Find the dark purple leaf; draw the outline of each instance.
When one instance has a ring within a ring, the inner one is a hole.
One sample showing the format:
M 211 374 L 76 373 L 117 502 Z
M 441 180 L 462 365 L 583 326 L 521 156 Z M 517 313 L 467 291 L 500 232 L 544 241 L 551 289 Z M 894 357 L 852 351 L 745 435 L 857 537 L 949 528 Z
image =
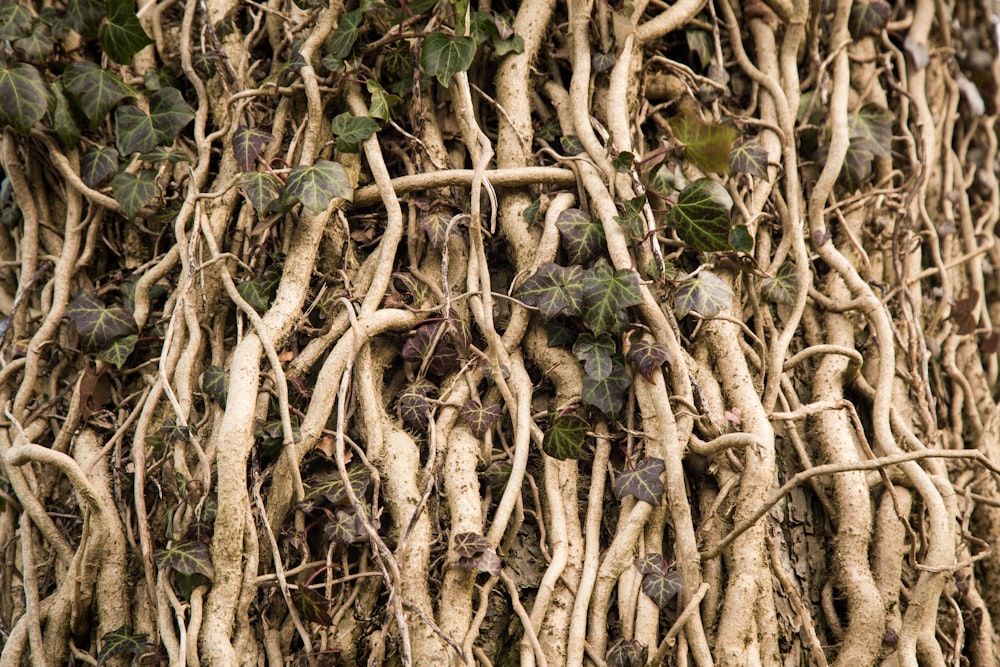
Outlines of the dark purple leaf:
M 473 433 L 479 438 L 483 438 L 492 426 L 500 420 L 502 416 L 502 409 L 499 403 L 489 403 L 484 406 L 477 401 L 471 399 L 465 402 L 460 412 L 461 417 L 468 423 Z
M 638 462 L 635 469 L 621 473 L 615 481 L 615 490 L 619 498 L 629 495 L 654 505 L 659 505 L 664 492 L 664 485 L 661 476 L 665 469 L 663 459 L 647 457 Z

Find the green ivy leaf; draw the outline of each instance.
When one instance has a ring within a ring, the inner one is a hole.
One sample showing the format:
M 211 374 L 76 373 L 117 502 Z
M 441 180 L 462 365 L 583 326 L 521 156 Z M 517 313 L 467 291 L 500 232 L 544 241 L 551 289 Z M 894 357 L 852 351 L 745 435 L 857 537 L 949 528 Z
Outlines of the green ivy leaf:
M 107 22 L 101 30 L 99 37 L 99 44 L 104 51 L 114 62 L 124 65 L 129 64 L 131 57 L 153 42 L 145 32 L 135 13 L 134 0 L 106 0 L 107 16 Z
M 487 573 L 498 577 L 501 569 L 501 562 L 495 551 L 488 540 L 483 536 L 477 533 L 467 532 L 454 535 L 453 552 L 457 559 L 458 566 L 467 572 L 480 572 Z
M 682 319 L 688 314 L 693 312 L 705 318 L 711 318 L 732 305 L 733 293 L 730 287 L 727 283 L 710 271 L 702 270 L 694 276 L 683 279 L 678 286 L 674 298 L 674 306 L 677 318 Z
M 87 150 L 81 158 L 81 178 L 88 187 L 95 188 L 100 187 L 118 168 L 118 152 L 112 147 L 106 146 L 104 147 L 93 147 Z
M 88 40 L 97 37 L 97 29 L 105 13 L 103 5 L 95 0 L 70 0 L 67 7 L 67 19 L 72 29 Z
M 568 156 L 573 156 L 580 155 L 586 152 L 586 150 L 578 136 L 574 135 L 563 135 L 559 140 L 564 153 Z
M 616 155 L 613 160 L 613 165 L 617 173 L 627 173 L 632 169 L 636 155 L 630 152 L 624 151 Z
M 655 553 L 650 553 L 636 562 L 637 568 L 642 575 L 641 587 L 644 594 L 656 603 L 661 610 L 665 610 L 671 602 L 683 588 L 683 583 L 679 573 L 675 571 L 670 571 L 665 560 L 661 554 Z
M 70 302 L 65 311 L 66 315 L 74 324 L 79 334 L 85 350 L 91 353 L 97 353 L 104 349 L 117 338 L 137 333 L 137 326 L 131 313 L 119 306 L 108 307 L 101 300 L 87 293 L 83 293 Z
M 733 205 L 733 200 L 725 187 L 710 178 L 700 178 L 687 185 L 681 192 L 668 217 L 668 222 L 677 232 L 681 239 L 695 250 L 701 252 L 718 252 L 732 249 L 729 239 L 730 223 L 729 213 Z
M 642 195 L 624 202 L 624 215 L 614 217 L 615 221 L 627 231 L 633 239 L 640 239 L 644 237 L 645 233 L 645 224 L 644 209 L 647 199 L 646 195 Z
M 391 117 L 391 108 L 402 101 L 400 96 L 388 92 L 373 78 L 369 78 L 366 86 L 368 91 L 371 96 L 368 115 L 372 118 L 378 119 L 382 121 L 388 121 Z
M 734 173 L 745 173 L 757 178 L 768 179 L 768 155 L 766 150 L 758 141 L 746 141 L 733 146 L 728 157 L 730 171 Z
M 419 379 L 406 385 L 400 393 L 397 403 L 400 416 L 404 422 L 421 431 L 426 429 L 428 420 L 432 407 L 429 397 L 437 389 L 434 384 L 426 380 Z
M 664 200 L 669 198 L 678 193 L 687 186 L 687 182 L 680 170 L 679 165 L 672 169 L 665 163 L 661 163 L 652 169 L 647 177 L 646 186 L 647 190 L 653 192 L 659 199 Z
M 338 138 L 337 149 L 346 153 L 357 153 L 360 147 L 360 143 L 373 135 L 379 128 L 377 121 L 367 116 L 354 116 L 348 112 L 337 115 L 332 122 L 332 131 Z
M 337 470 L 323 473 L 305 480 L 304 485 L 305 490 L 304 502 L 308 504 L 316 504 L 321 498 L 333 506 L 349 506 L 350 504 L 344 481 Z M 365 465 L 353 464 L 347 467 L 347 482 L 350 486 L 356 498 L 363 498 L 371 482 L 371 472 Z
M 239 126 L 233 134 L 232 147 L 237 163 L 243 171 L 247 172 L 253 169 L 255 162 L 264 149 L 266 145 L 275 141 L 275 137 L 269 132 L 260 129 L 243 126 Z
M 848 147 L 840 175 L 842 183 L 851 191 L 857 190 L 872 174 L 874 165 L 875 153 L 867 148 L 869 144 L 865 139 L 856 143 L 852 141 Z
M 754 240 L 749 231 L 747 225 L 735 225 L 730 229 L 728 241 L 734 250 L 744 253 L 749 253 L 753 250 L 754 244 Z
M 892 13 L 892 9 L 890 5 L 882 0 L 860 0 L 853 3 L 851 7 L 848 24 L 849 32 L 855 40 L 868 35 L 877 35 L 884 29 Z
M 687 45 L 690 53 L 697 56 L 702 70 L 706 68 L 711 61 L 713 50 L 710 34 L 705 30 L 693 29 L 687 29 L 685 33 Z
M 452 222 L 454 216 L 444 207 L 435 207 L 431 211 L 419 216 L 419 226 L 426 234 L 432 246 L 437 249 L 443 249 L 450 234 L 454 234 L 461 228 L 460 224 Z
M 34 62 L 40 62 L 48 58 L 51 54 L 54 48 L 54 43 L 52 39 L 48 28 L 41 24 L 36 24 L 33 31 L 29 34 L 14 40 L 13 45 L 18 51 L 22 52 L 27 59 Z
M 848 127 L 851 147 L 855 147 L 869 151 L 878 157 L 887 158 L 891 157 L 892 127 L 894 120 L 894 115 L 884 108 L 874 104 L 868 104 L 860 108 L 857 113 L 848 115 Z
M 583 445 L 589 427 L 586 421 L 574 414 L 563 414 L 554 417 L 551 421 L 548 431 L 544 435 L 542 446 L 546 454 L 559 460 L 578 459 L 583 455 Z
M 272 174 L 252 171 L 246 171 L 236 179 L 236 185 L 241 191 L 254 208 L 259 216 L 263 216 L 272 202 L 277 201 L 281 194 L 282 183 Z
M 784 262 L 778 269 L 773 277 L 765 278 L 761 283 L 761 293 L 764 298 L 774 303 L 789 305 L 795 303 L 799 289 L 797 270 L 795 264 L 791 262 Z
M 523 53 L 525 46 L 523 38 L 516 34 L 507 39 L 500 39 L 496 37 L 492 38 L 492 43 L 496 57 L 502 57 L 510 53 L 518 54 Z
M 685 156 L 696 166 L 706 172 L 728 173 L 729 169 L 728 157 L 733 141 L 740 134 L 734 127 L 715 123 L 705 123 L 692 113 L 684 113 L 670 120 L 670 125 L 678 139 L 685 146 Z
M 129 654 L 133 656 L 132 664 L 138 664 L 138 658 L 148 653 L 148 634 L 134 634 L 131 628 L 126 624 L 106 634 L 101 637 L 103 644 L 97 656 L 97 667 L 102 667 L 109 659 L 120 655 Z
M 303 586 L 298 586 L 290 592 L 292 603 L 302 618 L 308 622 L 330 627 L 333 622 L 329 612 L 330 601 L 317 590 Z M 325 526 L 323 530 L 327 531 L 329 527 Z
M 13 3 L 0 8 L 0 40 L 15 40 L 30 34 L 32 23 L 34 18 L 29 8 Z
M 120 370 L 134 349 L 138 339 L 138 335 L 134 334 L 130 334 L 116 339 L 97 353 L 97 357 L 113 365 Z
M 607 53 L 595 52 L 592 56 L 592 61 L 591 66 L 593 73 L 601 73 L 609 71 L 614 67 L 615 61 L 615 57 L 614 53 Z
M 571 208 L 562 212 L 556 221 L 556 225 L 560 233 L 561 244 L 567 254 L 567 258 L 570 264 L 586 264 L 596 257 L 603 249 L 605 240 L 603 227 L 600 222 L 579 209 Z
M 585 333 L 580 335 L 573 346 L 572 350 L 575 357 L 584 364 L 584 372 L 595 381 L 604 380 L 613 370 L 612 356 L 617 352 L 615 342 L 609 334 L 605 333 L 597 335 Z
M 172 164 L 183 162 L 191 163 L 191 157 L 182 151 L 171 151 L 161 146 L 156 146 L 151 150 L 140 154 L 139 158 L 145 162 L 152 163 L 168 162 Z
M 531 306 L 537 307 L 544 319 L 549 320 L 561 314 L 572 316 L 582 314 L 584 297 L 584 270 L 578 265 L 563 267 L 547 261 L 539 266 L 538 271 L 526 280 L 516 292 L 516 297 Z
M 124 97 L 135 94 L 132 90 L 109 72 L 88 61 L 84 61 L 71 64 L 62 75 L 63 86 L 75 99 L 90 122 L 92 129 L 96 129 L 104 119 L 112 107 Z
M 661 476 L 665 469 L 664 460 L 657 458 L 651 458 L 647 457 L 638 462 L 635 469 L 621 473 L 615 481 L 615 491 L 619 498 L 629 495 L 655 506 L 659 505 L 664 492 L 664 485 Z
M 271 266 L 259 277 L 238 284 L 236 288 L 241 297 L 259 313 L 265 312 L 276 294 L 281 278 L 281 271 L 275 266 Z
M 208 543 L 198 541 L 186 540 L 173 543 L 170 547 L 157 553 L 155 558 L 158 569 L 164 569 L 168 568 L 185 575 L 199 574 L 211 580 L 214 576 L 214 572 Z
M 201 382 L 202 390 L 213 400 L 221 406 L 225 407 L 228 396 L 228 375 L 222 367 L 213 365 L 206 368 L 203 374 Z
M 174 138 L 195 116 L 193 109 L 184 99 L 180 91 L 172 87 L 164 87 L 153 92 L 150 98 L 150 116 L 159 144 L 169 145 Z
M 673 359 L 669 350 L 665 345 L 640 338 L 632 341 L 630 349 L 626 356 L 629 363 L 651 383 L 655 375 L 665 363 L 672 363 Z
M 442 86 L 447 87 L 452 76 L 457 73 L 467 71 L 471 65 L 476 51 L 476 43 L 473 37 L 453 37 L 440 32 L 433 32 L 424 39 L 420 57 L 421 66 L 427 75 L 436 77 Z
M 586 323 L 595 334 L 608 333 L 620 333 L 628 326 L 627 308 L 642 303 L 638 274 L 631 270 L 616 270 L 604 260 L 600 260 L 596 265 L 584 273 L 583 284 L 585 310 L 584 317 Z
M 325 210 L 335 198 L 353 200 L 353 190 L 346 172 L 340 164 L 327 160 L 320 160 L 312 165 L 301 165 L 294 167 L 288 175 L 281 198 L 282 207 L 287 209 L 299 202 L 312 213 L 317 215 Z
M 586 404 L 596 408 L 608 416 L 612 418 L 620 414 L 625 402 L 625 394 L 631 384 L 631 379 L 628 374 L 621 355 L 614 355 L 612 359 L 611 370 L 603 379 L 597 380 L 592 376 L 585 374 L 582 383 L 581 399 Z
M 359 28 L 363 21 L 363 14 L 361 9 L 355 9 L 346 13 L 341 19 L 337 27 L 326 42 L 327 52 L 338 59 L 343 60 L 349 55 L 359 34 Z
M 512 470 L 512 464 L 507 461 L 497 461 L 490 464 L 482 474 L 485 482 L 491 489 L 497 489 L 502 493 L 510 477 Z
M 137 176 L 125 172 L 117 174 L 112 182 L 112 196 L 120 205 L 125 216 L 130 220 L 134 220 L 139 211 L 154 198 L 157 190 L 155 170 L 143 170 Z
M 632 639 L 629 640 L 623 639 L 617 642 L 607 653 L 605 662 L 610 667 L 645 667 L 648 660 L 648 648 L 638 640 Z
M 466 421 L 474 435 L 478 438 L 483 438 L 494 424 L 500 421 L 502 414 L 502 407 L 498 402 L 489 403 L 484 406 L 478 400 L 470 399 L 463 404 L 459 415 Z
M 80 136 L 80 128 L 74 115 L 69 101 L 62 86 L 58 83 L 51 86 L 55 102 L 52 112 L 52 121 L 53 127 L 64 146 L 71 149 L 76 147 Z
M 363 521 L 352 508 L 339 508 L 334 511 L 332 521 L 324 525 L 324 532 L 332 541 L 344 545 L 348 545 L 365 541 L 367 537 Z
M 126 156 L 136 152 L 147 152 L 157 145 L 157 137 L 151 117 L 146 113 L 134 105 L 122 105 L 115 110 L 115 123 L 116 145 L 120 154 Z
M 8 66 L 0 66 L 0 126 L 12 126 L 20 135 L 27 136 L 34 125 L 47 112 L 48 90 L 37 69 L 32 65 L 25 63 L 16 63 Z

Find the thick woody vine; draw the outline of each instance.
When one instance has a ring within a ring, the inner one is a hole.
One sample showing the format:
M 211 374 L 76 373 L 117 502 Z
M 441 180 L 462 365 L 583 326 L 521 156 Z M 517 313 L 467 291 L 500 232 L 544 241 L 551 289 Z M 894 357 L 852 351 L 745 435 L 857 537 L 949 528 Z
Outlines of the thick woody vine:
M 0 664 L 313 664 L 502 665 L 997 664 L 1000 432 L 996 265 L 998 40 L 983 4 L 870 0 L 629 3 L 324 2 L 68 0 L 0 8 L 0 223 L 1 513 Z

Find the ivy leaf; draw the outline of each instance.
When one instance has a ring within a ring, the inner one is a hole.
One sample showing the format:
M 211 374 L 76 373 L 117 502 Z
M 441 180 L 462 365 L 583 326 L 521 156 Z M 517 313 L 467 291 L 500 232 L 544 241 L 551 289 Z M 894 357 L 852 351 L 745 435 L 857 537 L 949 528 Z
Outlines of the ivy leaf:
M 725 187 L 710 178 L 700 178 L 688 184 L 681 192 L 668 217 L 668 222 L 677 232 L 681 239 L 695 250 L 701 252 L 718 252 L 732 249 L 729 240 L 730 221 L 729 214 L 734 202 Z
M 645 667 L 648 659 L 648 647 L 637 640 L 633 639 L 622 639 L 613 646 L 608 652 L 606 656 L 606 664 L 610 667 Z
M 62 75 L 63 85 L 74 97 L 90 122 L 92 129 L 96 129 L 104 119 L 111 108 L 123 98 L 132 94 L 132 90 L 109 72 L 88 61 L 84 61 L 71 64 Z
M 498 576 L 501 569 L 501 561 L 488 540 L 479 533 L 457 533 L 454 538 L 454 552 L 457 557 L 458 566 L 468 572 L 479 572 L 488 573 L 494 576 Z
M 214 573 L 209 546 L 206 542 L 186 540 L 175 543 L 166 549 L 157 553 L 155 560 L 158 568 L 163 569 L 169 568 L 186 575 L 201 574 L 209 579 L 213 579 Z
M 54 48 L 54 43 L 52 39 L 48 28 L 42 24 L 36 24 L 33 31 L 29 34 L 14 40 L 13 45 L 17 50 L 23 53 L 28 60 L 35 62 L 39 62 L 48 58 L 51 54 Z
M 544 436 L 542 446 L 546 454 L 559 460 L 578 459 L 583 455 L 583 445 L 589 427 L 586 421 L 574 414 L 563 414 L 554 417 L 549 425 L 549 429 Z
M 556 221 L 556 225 L 560 233 L 560 241 L 567 254 L 569 264 L 586 264 L 599 254 L 603 248 L 604 242 L 604 232 L 601 223 L 579 209 L 571 208 L 562 212 Z
M 729 169 L 728 157 L 733 141 L 739 133 L 734 127 L 715 123 L 705 123 L 692 113 L 684 113 L 670 120 L 671 129 L 685 148 L 685 156 L 696 166 L 706 172 L 728 173 Z
M 341 60 L 345 60 L 353 48 L 359 33 L 359 28 L 363 21 L 363 14 L 361 9 L 355 9 L 345 14 L 341 19 L 337 27 L 327 41 L 326 45 L 328 53 Z
M 641 239 L 645 234 L 645 226 L 644 209 L 648 198 L 644 194 L 624 202 L 624 215 L 614 217 L 615 221 L 627 231 L 633 239 Z
M 335 198 L 353 200 L 353 190 L 346 172 L 339 163 L 326 160 L 320 160 L 312 165 L 300 165 L 292 169 L 287 178 L 281 199 L 283 208 L 290 208 L 298 202 L 315 215 L 323 212 Z
M 106 0 L 107 22 L 101 30 L 99 37 L 99 44 L 106 54 L 115 62 L 122 65 L 127 65 L 135 54 L 153 42 L 145 32 L 135 13 L 134 6 L 134 0 Z
M 476 51 L 476 43 L 473 37 L 453 37 L 440 32 L 432 32 L 424 40 L 420 56 L 421 67 L 427 75 L 436 77 L 442 86 L 447 87 L 451 78 L 455 73 L 467 71 L 471 65 Z
M 346 506 L 350 504 L 345 485 L 340 475 L 336 470 L 331 473 L 324 473 L 315 477 L 305 480 L 304 485 L 305 489 L 304 502 L 308 504 L 315 504 L 322 498 L 332 505 L 337 506 Z M 347 482 L 350 486 L 356 498 L 362 498 L 366 493 L 371 481 L 371 472 L 365 465 L 349 465 L 347 469 Z
M 611 371 L 602 380 L 597 380 L 589 375 L 584 375 L 582 383 L 581 399 L 586 404 L 598 409 L 606 415 L 612 417 L 620 414 L 624 404 L 626 392 L 631 384 L 631 379 L 628 374 L 621 356 L 616 354 L 612 359 Z
M 636 155 L 630 152 L 624 151 L 614 157 L 613 161 L 613 165 L 617 173 L 627 173 L 632 169 Z
M 275 266 L 271 266 L 259 277 L 241 283 L 236 286 L 237 291 L 244 300 L 259 313 L 265 312 L 276 294 L 281 278 L 281 273 Z
M 127 156 L 135 152 L 147 152 L 157 145 L 157 137 L 151 117 L 136 106 L 130 105 L 123 105 L 115 110 L 115 123 L 116 145 L 120 154 Z
M 317 590 L 303 586 L 298 586 L 290 592 L 292 603 L 302 618 L 308 622 L 326 626 L 333 625 L 329 612 L 330 601 Z
M 665 163 L 661 163 L 652 169 L 649 174 L 647 179 L 646 186 L 647 190 L 650 190 L 661 199 L 666 199 L 671 197 L 685 188 L 687 184 L 678 166 L 672 169 Z
M 773 277 L 765 278 L 761 283 L 761 293 L 764 298 L 774 303 L 790 305 L 796 301 L 799 288 L 797 272 L 795 264 L 791 262 L 784 262 L 778 269 Z
M 401 353 L 402 357 L 407 361 L 416 362 L 422 362 L 429 356 L 427 370 L 429 374 L 437 376 L 444 376 L 455 366 L 459 359 L 458 352 L 452 342 L 450 337 L 446 338 L 440 328 L 449 326 L 444 322 L 438 322 L 423 325 L 417 328 L 404 344 Z
M 111 658 L 125 654 L 133 655 L 132 664 L 138 664 L 138 658 L 142 656 L 148 652 L 148 634 L 134 634 L 131 628 L 126 624 L 106 634 L 101 637 L 103 644 L 97 656 L 97 666 L 101 667 Z
M 594 334 L 609 333 L 620 333 L 628 326 L 627 308 L 642 303 L 638 274 L 631 270 L 616 270 L 603 259 L 583 274 L 583 286 L 585 309 L 584 319 Z
M 584 372 L 595 381 L 600 381 L 604 379 L 612 372 L 612 356 L 616 351 L 615 341 L 606 333 L 597 335 L 585 333 L 580 335 L 573 347 L 573 355 L 584 364 Z
M 419 226 L 425 231 L 432 246 L 438 249 L 444 248 L 448 236 L 456 232 L 460 228 L 460 224 L 452 223 L 453 216 L 443 208 L 436 208 L 424 215 L 420 215 Z
M 97 37 L 97 28 L 104 16 L 105 11 L 101 3 L 94 0 L 70 0 L 67 7 L 66 14 L 67 19 L 72 29 L 88 40 Z
M 875 155 L 873 151 L 867 149 L 868 144 L 867 140 L 860 140 L 856 142 L 853 141 L 849 144 L 840 176 L 845 187 L 852 191 L 857 190 L 872 174 Z
M 137 326 L 131 313 L 119 306 L 108 307 L 102 301 L 86 292 L 77 297 L 67 306 L 66 315 L 75 325 L 85 349 L 89 352 L 95 353 L 101 351 L 117 338 L 137 333 Z
M 579 315 L 583 312 L 584 289 L 584 270 L 578 265 L 563 267 L 547 261 L 539 266 L 538 271 L 526 280 L 516 292 L 516 296 L 527 304 L 538 308 L 543 318 L 549 320 L 561 314 L 570 315 Z
M 556 321 L 546 324 L 547 342 L 547 347 L 557 347 L 570 345 L 577 339 L 577 332 L 573 329 L 564 323 Z
M 420 430 L 425 430 L 431 409 L 430 395 L 437 389 L 434 384 L 426 380 L 419 379 L 406 385 L 400 393 L 397 403 L 400 416 L 406 423 Z
M 868 151 L 879 157 L 886 158 L 891 157 L 892 132 L 894 116 L 891 112 L 875 104 L 869 104 L 860 108 L 857 113 L 848 115 L 848 127 L 851 146 L 855 146 Z
M 687 45 L 690 53 L 697 56 L 703 71 L 711 61 L 713 50 L 709 33 L 705 30 L 691 29 L 687 29 L 685 33 Z
M 624 472 L 618 476 L 615 482 L 615 491 L 619 498 L 629 495 L 655 506 L 659 505 L 664 492 L 664 485 L 661 476 L 666 468 L 662 459 L 647 457 L 638 462 L 634 470 Z
M 194 111 L 184 99 L 180 91 L 172 87 L 164 87 L 153 92 L 150 98 L 150 117 L 159 143 L 166 145 L 171 143 L 176 135 L 195 117 Z
M 132 352 L 138 340 L 138 335 L 134 334 L 130 334 L 113 340 L 108 346 L 102 349 L 97 353 L 97 357 L 113 365 L 120 370 Z
M 729 231 L 729 242 L 733 249 L 739 252 L 745 253 L 749 253 L 753 250 L 754 244 L 754 239 L 750 234 L 747 225 L 734 225 Z
M 377 121 L 367 116 L 355 116 L 348 112 L 337 115 L 332 122 L 332 131 L 338 138 L 337 149 L 346 153 L 355 153 L 359 152 L 360 143 L 374 134 L 379 128 Z
M 886 25 L 893 9 L 889 4 L 881 0 L 860 0 L 853 3 L 850 12 L 848 26 L 851 36 L 856 39 L 869 35 L 879 34 Z
M 264 149 L 266 145 L 275 141 L 274 135 L 264 130 L 243 126 L 239 126 L 233 134 L 232 147 L 237 163 L 243 171 L 248 172 L 252 170 L 257 159 Z
M 334 513 L 332 521 L 324 526 L 324 533 L 333 541 L 343 545 L 348 545 L 364 541 L 368 538 L 362 520 L 352 508 L 342 509 L 338 508 Z
M 112 196 L 120 205 L 124 214 L 129 220 L 133 220 L 141 209 L 153 199 L 157 192 L 156 177 L 156 172 L 152 170 L 143 170 L 137 176 L 125 172 L 117 174 L 112 182 Z
M 88 187 L 95 188 L 100 187 L 118 168 L 118 152 L 112 147 L 107 146 L 103 147 L 91 147 L 81 158 L 81 178 Z
M 674 362 L 671 354 L 666 345 L 641 339 L 632 341 L 630 349 L 626 356 L 629 363 L 652 383 L 655 375 L 664 364 Z
M 595 52 L 592 56 L 592 61 L 591 66 L 593 73 L 600 73 L 609 71 L 614 67 L 615 61 L 615 57 L 613 53 L 607 53 Z
M 282 184 L 273 174 L 251 171 L 247 171 L 240 175 L 235 182 L 237 186 L 254 208 L 259 216 L 263 216 L 271 204 L 280 197 Z
M 32 23 L 34 18 L 30 10 L 17 4 L 12 3 L 0 8 L 0 40 L 14 40 L 30 34 Z
M 497 37 L 492 37 L 492 43 L 496 57 L 502 57 L 510 53 L 518 54 L 523 53 L 525 46 L 523 38 L 519 35 L 514 34 L 509 39 L 501 39 Z
M 492 549 L 492 546 L 488 539 L 478 533 L 470 532 L 456 533 L 453 539 L 453 548 L 454 552 L 458 557 L 465 558 L 472 558 L 484 551 Z
M 674 298 L 674 307 L 677 318 L 682 319 L 692 311 L 704 318 L 713 318 L 723 310 L 731 306 L 733 298 L 733 292 L 727 283 L 710 271 L 704 270 L 691 277 L 684 278 L 678 286 Z
M 211 365 L 205 369 L 201 380 L 202 390 L 213 400 L 221 406 L 225 407 L 228 396 L 228 376 L 224 369 L 219 366 Z
M 368 115 L 372 118 L 378 119 L 382 121 L 388 121 L 391 117 L 391 107 L 400 102 L 402 98 L 397 95 L 388 92 L 373 78 L 369 78 L 366 86 L 371 98 Z
M 52 112 L 52 122 L 53 128 L 64 145 L 69 148 L 75 148 L 79 141 L 81 129 L 74 114 L 69 100 L 61 84 L 52 84 L 51 89 L 55 102 Z
M 485 481 L 488 486 L 494 489 L 498 489 L 502 493 L 510 477 L 512 470 L 512 463 L 505 461 L 496 461 L 489 466 L 482 474 Z
M 586 150 L 578 136 L 574 135 L 565 135 L 560 138 L 560 145 L 566 155 L 571 156 L 582 155 Z
M 678 572 L 669 570 L 666 562 L 662 555 L 657 553 L 650 553 L 636 562 L 637 568 L 642 575 L 641 587 L 644 594 L 655 602 L 661 610 L 665 610 L 669 604 L 683 588 L 682 580 Z
M 757 178 L 768 179 L 768 155 L 766 150 L 758 141 L 746 141 L 733 146 L 728 157 L 730 171 L 736 173 L 745 173 Z
M 474 435 L 478 438 L 483 438 L 492 426 L 494 424 L 500 421 L 502 414 L 502 409 L 500 404 L 496 402 L 486 404 L 485 406 L 478 401 L 471 399 L 465 402 L 461 408 L 460 415 L 469 425 Z
M 48 90 L 37 69 L 32 65 L 25 63 L 16 63 L 9 66 L 0 66 L 0 125 L 11 125 L 20 135 L 27 136 L 35 123 L 40 120 L 47 110 Z
M 176 164 L 182 162 L 191 162 L 191 157 L 182 151 L 171 151 L 161 146 L 156 146 L 151 150 L 140 154 L 139 157 L 143 161 L 151 163 L 168 162 L 172 164 Z

